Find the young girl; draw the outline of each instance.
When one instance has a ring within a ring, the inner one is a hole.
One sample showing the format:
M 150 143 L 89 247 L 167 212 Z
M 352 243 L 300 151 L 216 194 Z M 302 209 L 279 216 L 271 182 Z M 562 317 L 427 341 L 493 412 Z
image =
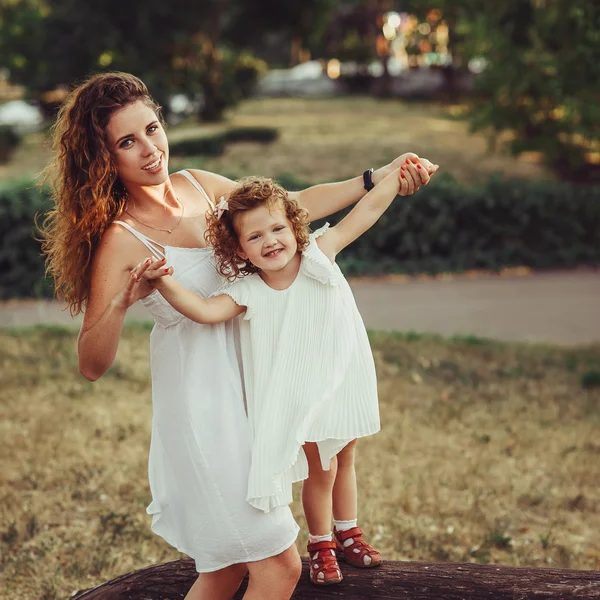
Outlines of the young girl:
M 217 324 L 243 314 L 241 341 L 248 417 L 251 425 L 252 463 L 249 476 L 247 502 L 265 512 L 292 502 L 292 482 L 305 480 L 302 496 L 309 532 L 308 550 L 311 582 L 322 585 L 341 582 L 342 576 L 335 553 L 357 567 L 373 567 L 381 564 L 381 555 L 365 542 L 357 525 L 357 493 L 353 454 L 356 438 L 370 435 L 380 430 L 375 369 L 366 332 L 349 286 L 335 262 L 336 255 L 375 223 L 407 183 L 403 165 L 372 189 L 336 227 L 325 226 L 309 236 L 307 213 L 283 189 L 267 178 L 248 178 L 218 204 L 214 215 L 209 221 L 208 240 L 214 247 L 220 272 L 232 282 L 205 300 L 184 288 L 169 276 L 173 268 L 165 266 L 165 260 L 148 260 L 133 273 L 133 278 L 149 280 L 178 312 L 201 324 Z M 335 525 L 331 533 L 331 512 Z

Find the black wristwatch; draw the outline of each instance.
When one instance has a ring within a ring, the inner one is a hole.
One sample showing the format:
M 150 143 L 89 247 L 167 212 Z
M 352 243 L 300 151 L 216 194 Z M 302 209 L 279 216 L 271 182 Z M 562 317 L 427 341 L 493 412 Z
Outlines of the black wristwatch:
M 372 180 L 373 168 L 371 168 L 364 171 L 363 176 L 364 188 L 368 191 L 369 191 L 374 188 L 375 185 Z

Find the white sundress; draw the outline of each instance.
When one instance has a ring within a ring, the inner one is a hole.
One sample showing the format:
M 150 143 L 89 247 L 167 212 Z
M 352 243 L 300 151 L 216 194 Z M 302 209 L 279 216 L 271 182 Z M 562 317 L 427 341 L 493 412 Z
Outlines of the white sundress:
M 152 500 L 146 511 L 152 515 L 152 530 L 177 549 L 193 558 L 198 572 L 212 572 L 234 564 L 260 560 L 279 554 L 294 543 L 299 529 L 288 506 L 267 514 L 249 505 L 245 500 L 250 466 L 250 442 L 248 422 L 245 410 L 239 355 L 239 326 L 237 320 L 217 325 L 198 324 L 182 316 L 155 291 L 141 300 L 156 322 L 150 337 L 153 415 L 149 462 L 149 478 Z M 160 245 L 123 222 L 116 221 L 134 235 L 159 259 L 166 254 L 167 264 L 174 267 L 174 277 L 187 288 L 203 296 L 208 296 L 223 285 L 223 278 L 218 274 L 212 248 L 183 248 Z M 181 172 L 205 197 L 212 204 L 206 193 L 190 173 Z
M 302 255 L 299 272 L 294 282 L 285 290 L 273 290 L 256 274 L 244 277 L 212 295 L 227 294 L 238 304 L 247 308 L 240 326 L 248 416 L 251 430 L 252 462 L 248 484 L 247 501 L 255 507 L 268 513 L 292 502 L 292 483 L 308 478 L 308 463 L 301 447 L 304 442 L 317 442 L 323 468 L 328 470 L 331 459 L 352 439 L 376 433 L 380 428 L 375 367 L 366 331 L 349 286 L 338 266 L 324 255 L 315 240 L 327 230 L 328 224 L 310 236 L 310 243 Z

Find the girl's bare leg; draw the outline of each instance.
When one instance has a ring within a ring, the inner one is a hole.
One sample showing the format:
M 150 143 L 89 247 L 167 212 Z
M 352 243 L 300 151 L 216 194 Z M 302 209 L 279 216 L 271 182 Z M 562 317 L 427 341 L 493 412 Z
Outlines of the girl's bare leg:
M 301 574 L 302 564 L 295 544 L 285 551 L 276 556 L 259 561 L 246 563 L 249 571 L 249 584 L 242 600 L 290 600 Z
M 246 564 L 237 564 L 220 570 L 208 573 L 201 573 L 186 595 L 184 600 L 231 600 L 239 587 L 244 577 L 248 571 Z
M 354 459 L 356 440 L 353 440 L 338 453 L 337 458 L 337 474 L 333 489 L 333 513 L 334 519 L 339 521 L 346 520 L 353 520 L 357 519 L 358 511 L 357 486 Z
M 302 499 L 304 511 L 310 534 L 317 536 L 331 534 L 332 492 L 336 477 L 337 461 L 335 456 L 332 460 L 328 471 L 323 470 L 318 450 L 317 443 L 305 443 L 303 448 L 308 460 L 309 470 L 309 478 L 303 482 Z

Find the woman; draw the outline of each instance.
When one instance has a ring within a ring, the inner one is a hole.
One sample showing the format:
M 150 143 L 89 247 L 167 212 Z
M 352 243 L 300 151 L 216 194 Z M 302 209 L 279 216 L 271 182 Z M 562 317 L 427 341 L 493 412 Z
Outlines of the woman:
M 149 465 L 152 529 L 172 545 L 194 558 L 200 575 L 185 598 L 189 600 L 226 600 L 232 597 L 246 573 L 250 576 L 245 600 L 288 600 L 299 578 L 301 565 L 294 543 L 298 528 L 287 506 L 264 514 L 244 501 L 250 464 L 249 442 L 241 378 L 236 324 L 206 326 L 185 319 L 145 283 L 136 286 L 134 269 L 150 255 L 166 258 L 182 284 L 201 295 L 209 295 L 222 284 L 211 249 L 204 244 L 205 216 L 235 185 L 231 180 L 205 171 L 184 171 L 168 176 L 169 149 L 159 109 L 140 80 L 124 72 L 95 75 L 73 91 L 60 112 L 55 128 L 55 207 L 46 220 L 44 249 L 59 292 L 74 313 L 86 312 L 78 341 L 79 369 L 92 382 L 104 374 L 114 361 L 127 309 L 140 298 L 157 322 L 151 336 L 153 419 Z M 362 176 L 345 182 L 316 186 L 293 194 L 315 220 L 357 201 L 365 192 Z M 409 194 L 426 184 L 437 167 L 409 153 L 373 173 L 374 185 L 408 158 Z

